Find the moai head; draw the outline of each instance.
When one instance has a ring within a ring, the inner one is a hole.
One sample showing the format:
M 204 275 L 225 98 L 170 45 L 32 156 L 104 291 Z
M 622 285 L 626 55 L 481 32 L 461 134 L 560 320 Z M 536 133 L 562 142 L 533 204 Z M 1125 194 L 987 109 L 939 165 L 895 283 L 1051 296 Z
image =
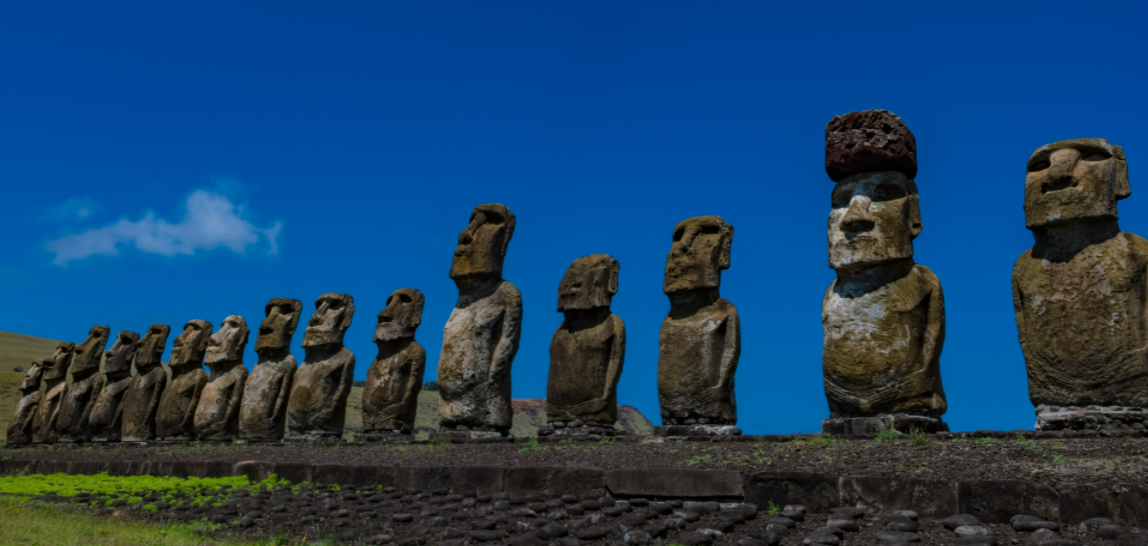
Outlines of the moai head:
M 76 348 L 76 344 L 69 342 L 61 342 L 57 347 L 54 354 L 49 361 L 45 363 L 47 367 L 44 374 L 43 378 L 45 381 L 65 379 L 69 365 Z
M 515 216 L 506 206 L 499 204 L 484 204 L 474 208 L 468 227 L 460 233 L 449 276 L 456 281 L 479 277 L 490 277 L 501 278 L 504 258 L 515 227 Z
M 269 357 L 288 352 L 292 339 L 297 327 L 303 306 L 299 300 L 288 298 L 273 298 L 265 305 L 265 318 L 260 325 L 255 350 L 260 356 Z
M 302 346 L 306 348 L 332 344 L 342 344 L 345 332 L 350 326 L 353 318 L 354 310 L 353 298 L 349 295 L 337 293 L 327 293 L 320 296 L 316 302 L 316 311 L 312 316 L 306 329 Z
M 169 366 L 173 369 L 180 368 L 197 368 L 202 366 L 205 353 L 212 329 L 212 323 L 198 319 L 194 319 L 185 324 L 183 332 L 174 340 Z
M 832 194 L 832 208 L 828 222 L 829 264 L 835 270 L 861 269 L 893 260 L 913 257 L 913 240 L 924 229 L 919 210 L 917 188 L 913 179 L 917 171 L 915 139 L 900 117 L 883 110 L 869 110 L 837 116 L 826 125 L 826 171 L 836 184 Z
M 610 307 L 613 295 L 617 292 L 620 263 L 609 255 L 603 254 L 595 254 L 578 258 L 569 267 L 559 285 L 558 312 Z
M 45 368 L 45 364 L 43 359 L 34 359 L 30 367 L 25 376 L 20 388 L 25 394 L 39 390 L 41 381 Z
M 1112 145 L 1105 139 L 1088 138 L 1062 141 L 1040 147 L 1033 153 L 1028 162 L 1025 186 L 1025 200 L 1026 226 L 1031 229 L 1093 219 L 1117 219 L 1117 201 L 1131 195 L 1125 153 L 1120 146 Z
M 137 345 L 135 364 L 138 373 L 144 373 L 154 367 L 161 365 L 161 360 L 170 332 L 170 325 L 156 323 L 150 326 L 144 337 Z
M 664 293 L 669 294 L 676 292 L 705 288 L 716 288 L 720 286 L 722 270 L 730 268 L 730 253 L 733 235 L 733 227 L 718 216 L 701 216 L 682 221 L 675 227 L 672 247 L 667 259 L 664 280 Z
M 205 363 L 214 370 L 216 364 L 231 362 L 242 363 L 244 353 L 250 332 L 243 316 L 233 315 L 226 317 L 219 330 L 210 337 L 206 351 Z
M 139 334 L 129 331 L 120 331 L 111 349 L 105 353 L 105 375 L 129 374 L 133 359 L 136 354 L 139 340 Z
M 110 327 L 102 325 L 92 326 L 86 340 L 76 347 L 76 354 L 71 367 L 71 373 L 75 375 L 81 375 L 85 373 L 97 371 L 110 335 Z
M 378 343 L 407 338 L 413 338 L 416 330 L 420 324 L 425 299 L 423 294 L 417 289 L 403 288 L 397 290 L 390 295 L 386 302 L 386 308 L 378 314 L 378 321 L 374 336 L 374 342 Z

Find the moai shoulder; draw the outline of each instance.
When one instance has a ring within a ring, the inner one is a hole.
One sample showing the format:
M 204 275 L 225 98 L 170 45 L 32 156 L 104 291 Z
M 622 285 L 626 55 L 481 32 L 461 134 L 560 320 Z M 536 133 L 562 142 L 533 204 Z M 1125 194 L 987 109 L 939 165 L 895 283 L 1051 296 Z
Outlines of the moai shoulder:
M 290 346 L 300 318 L 303 306 L 299 300 L 288 298 L 273 298 L 265 305 L 265 315 L 258 332 L 255 350 L 259 358 L 246 381 L 240 409 L 239 426 L 239 437 L 251 441 L 275 441 L 283 437 L 285 427 L 288 401 L 297 365 L 295 358 L 290 352 Z
M 379 313 L 374 338 L 379 353 L 368 370 L 362 403 L 364 433 L 369 440 L 393 440 L 395 434 L 409 435 L 413 433 L 418 404 L 418 395 L 421 389 L 426 360 L 426 351 L 415 340 L 415 332 L 420 324 L 425 298 L 417 289 L 401 288 L 388 297 L 385 309 Z

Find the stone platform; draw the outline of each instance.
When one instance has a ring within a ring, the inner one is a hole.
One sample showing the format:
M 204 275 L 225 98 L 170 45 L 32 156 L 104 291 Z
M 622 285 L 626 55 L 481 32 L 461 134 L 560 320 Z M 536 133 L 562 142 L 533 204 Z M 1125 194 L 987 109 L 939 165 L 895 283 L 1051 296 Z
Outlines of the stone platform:
M 902 433 L 910 433 L 918 430 L 925 433 L 949 432 L 948 426 L 939 419 L 925 416 L 897 414 L 888 414 L 869 417 L 856 417 L 832 418 L 823 420 L 822 433 L 838 436 L 847 435 L 872 435 L 890 431 L 894 431 Z
M 1104 406 L 1066 407 L 1041 405 L 1036 410 L 1036 418 L 1035 429 L 1040 430 L 1123 430 L 1148 428 L 1148 412 L 1144 408 L 1123 406 Z
M 473 431 L 441 430 L 430 434 L 430 441 L 435 442 L 491 441 L 489 442 L 505 441 L 511 442 L 515 439 L 509 436 L 509 432 L 493 431 Z
M 742 436 L 742 431 L 739 427 L 732 425 L 695 424 L 693 425 L 666 425 L 655 427 L 652 435 L 662 437 L 693 437 L 698 436 L 702 437 L 713 436 Z

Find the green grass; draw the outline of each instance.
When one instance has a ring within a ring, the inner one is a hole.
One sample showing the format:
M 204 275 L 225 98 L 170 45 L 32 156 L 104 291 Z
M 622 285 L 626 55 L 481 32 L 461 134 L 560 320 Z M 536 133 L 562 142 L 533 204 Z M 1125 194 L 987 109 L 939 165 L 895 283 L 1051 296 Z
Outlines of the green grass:
M 980 444 L 993 444 L 998 442 L 997 439 L 989 437 L 983 437 L 977 439 L 976 442 Z
M 883 441 L 896 440 L 900 438 L 900 433 L 894 430 L 888 430 L 880 432 L 876 435 L 875 439 Z

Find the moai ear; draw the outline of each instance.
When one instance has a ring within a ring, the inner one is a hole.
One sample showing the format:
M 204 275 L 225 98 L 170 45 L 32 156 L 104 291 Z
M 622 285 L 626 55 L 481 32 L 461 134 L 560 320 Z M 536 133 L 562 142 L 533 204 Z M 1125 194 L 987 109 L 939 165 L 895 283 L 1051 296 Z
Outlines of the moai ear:
M 731 264 L 731 250 L 733 237 L 734 233 L 733 226 L 722 220 L 720 226 L 723 237 L 722 236 L 721 250 L 718 261 L 718 265 L 719 269 L 724 270 L 729 268 Z
M 923 229 L 923 221 L 922 223 L 919 207 L 919 196 L 915 193 L 911 195 L 910 194 L 908 204 L 909 226 L 911 235 L 914 239 L 919 236 Z
M 610 270 L 610 275 L 607 287 L 607 292 L 611 297 L 618 292 L 618 279 L 620 268 L 620 262 L 614 259 L 611 259 Z
M 1128 174 L 1128 167 L 1124 152 L 1121 147 L 1113 145 L 1114 157 L 1116 161 L 1115 186 L 1114 191 L 1117 200 L 1125 199 L 1130 196 L 1131 192 Z
M 421 318 L 425 302 L 425 295 L 416 289 L 410 289 L 410 294 L 412 298 L 411 304 L 414 308 L 411 310 L 412 316 L 411 326 L 416 329 L 421 323 Z
M 352 296 L 346 295 L 346 303 L 343 315 L 338 328 L 345 332 L 351 325 L 355 309 Z

